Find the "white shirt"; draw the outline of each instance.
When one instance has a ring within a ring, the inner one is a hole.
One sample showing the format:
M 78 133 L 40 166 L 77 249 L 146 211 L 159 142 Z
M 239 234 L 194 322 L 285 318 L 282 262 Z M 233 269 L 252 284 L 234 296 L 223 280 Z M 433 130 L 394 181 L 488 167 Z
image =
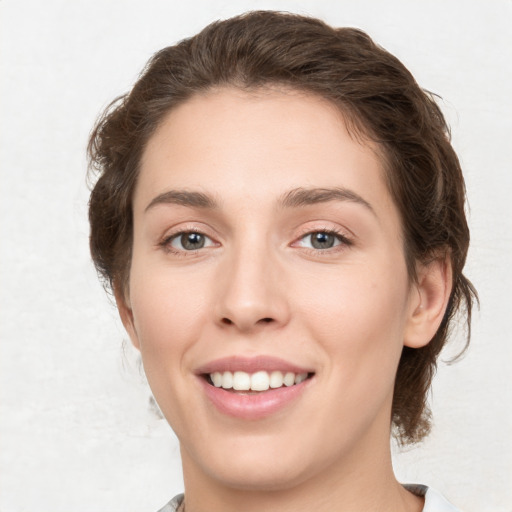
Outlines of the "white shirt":
M 449 503 L 441 494 L 426 486 L 418 484 L 405 484 L 404 487 L 417 495 L 425 498 L 425 502 L 423 512 L 461 512 L 459 509 Z M 183 493 L 174 498 L 166 505 L 157 512 L 176 512 L 183 499 Z
M 425 498 L 425 502 L 423 512 L 462 512 L 457 508 L 451 504 L 439 493 L 432 489 L 420 484 L 404 484 L 405 488 L 417 495 Z

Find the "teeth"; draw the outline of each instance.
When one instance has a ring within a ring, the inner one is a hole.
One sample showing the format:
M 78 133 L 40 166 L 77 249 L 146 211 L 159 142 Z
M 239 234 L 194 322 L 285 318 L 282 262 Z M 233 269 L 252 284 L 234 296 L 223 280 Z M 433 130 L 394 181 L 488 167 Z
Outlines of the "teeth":
M 284 377 L 284 382 L 285 386 L 289 387 L 295 384 L 295 374 L 291 372 L 287 372 Z
M 222 386 L 223 378 L 222 374 L 220 372 L 216 372 L 212 374 L 211 373 L 210 377 L 215 387 L 220 387 Z
M 251 383 L 250 386 L 251 390 L 256 391 L 265 391 L 269 389 L 270 381 L 269 374 L 265 371 L 259 371 L 259 372 L 252 374 L 250 379 Z
M 233 374 L 230 372 L 224 372 L 222 375 L 222 381 L 221 386 L 225 389 L 231 389 L 233 386 Z
M 251 379 L 250 375 L 246 372 L 236 371 L 233 375 L 233 389 L 242 391 L 251 389 Z
M 278 388 L 283 386 L 283 376 L 282 372 L 278 371 L 275 371 L 271 373 L 270 378 L 270 387 L 273 388 Z
M 295 377 L 295 384 L 299 384 L 305 380 L 306 380 L 307 376 L 307 373 L 303 373 L 301 374 L 297 374 Z
M 263 371 L 259 371 L 253 374 L 241 371 L 232 372 L 226 371 L 224 372 L 215 372 L 210 374 L 210 379 L 215 387 L 221 387 L 225 389 L 233 389 L 239 391 L 266 391 L 270 388 L 275 389 L 284 386 L 288 387 L 303 382 L 307 377 L 307 373 L 296 374 L 292 372 L 283 373 L 279 371 L 274 371 L 270 373 Z

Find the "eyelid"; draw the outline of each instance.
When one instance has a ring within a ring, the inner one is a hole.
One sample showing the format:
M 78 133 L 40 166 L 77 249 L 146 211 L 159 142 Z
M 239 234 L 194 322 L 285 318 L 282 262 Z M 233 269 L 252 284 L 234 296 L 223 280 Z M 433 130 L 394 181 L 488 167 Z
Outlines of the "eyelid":
M 346 234 L 348 230 L 343 230 L 336 227 L 310 226 L 303 228 L 302 232 L 291 245 L 293 247 L 302 246 L 297 245 L 307 237 L 317 233 L 326 233 L 335 236 L 339 243 L 330 248 L 322 249 L 318 249 L 311 247 L 301 247 L 304 249 L 318 254 L 339 251 L 351 246 L 354 244 L 353 235 Z
M 338 225 L 320 221 L 313 221 L 315 222 L 310 222 L 300 227 L 299 232 L 297 239 L 301 238 L 309 234 L 321 232 L 331 233 L 339 236 L 348 240 L 356 238 L 353 232 L 346 227 L 342 227 Z
M 173 242 L 177 240 L 181 240 L 182 236 L 193 233 L 200 235 L 210 242 L 210 243 L 196 250 L 201 249 L 215 245 L 215 242 L 207 235 L 198 231 L 194 231 L 186 230 L 187 231 L 182 231 L 175 234 L 169 237 L 167 243 L 171 245 L 175 250 L 177 248 L 172 245 Z M 186 249 L 179 249 L 178 250 L 191 253 L 195 250 Z
M 195 225 L 180 224 L 167 231 L 157 243 L 158 247 L 182 256 L 195 254 L 205 249 L 222 246 L 210 232 L 211 230 L 206 227 L 199 227 Z M 325 233 L 335 236 L 338 242 L 333 247 L 322 249 L 318 249 L 311 247 L 302 247 L 302 249 L 316 253 L 332 253 L 353 245 L 355 236 L 347 229 L 343 229 L 339 227 L 321 225 L 313 226 L 310 225 L 302 227 L 298 235 L 290 245 L 293 247 L 300 247 L 299 243 L 308 236 L 318 233 Z M 171 243 L 182 235 L 187 233 L 197 233 L 203 236 L 209 240 L 209 244 L 198 249 L 183 249 L 172 247 Z
M 196 225 L 187 225 L 180 224 L 165 233 L 158 242 L 157 246 L 167 251 L 181 256 L 192 255 L 197 253 L 203 249 L 206 249 L 220 245 L 209 232 L 210 230 L 206 228 L 199 227 Z M 202 235 L 212 243 L 202 248 L 189 250 L 176 248 L 171 245 L 172 242 L 187 233 L 196 233 Z

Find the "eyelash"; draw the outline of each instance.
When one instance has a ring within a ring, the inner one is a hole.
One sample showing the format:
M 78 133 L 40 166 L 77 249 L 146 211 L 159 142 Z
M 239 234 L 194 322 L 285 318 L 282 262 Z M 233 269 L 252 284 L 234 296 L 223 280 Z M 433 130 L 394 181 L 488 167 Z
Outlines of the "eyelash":
M 324 234 L 334 236 L 339 243 L 333 247 L 322 249 L 303 247 L 304 250 L 316 255 L 325 255 L 342 250 L 353 245 L 353 241 L 336 229 L 328 228 L 321 229 L 307 230 L 297 238 L 297 240 L 293 242 L 293 245 L 305 239 L 306 237 L 321 233 Z M 196 254 L 204 247 L 193 250 L 179 249 L 175 249 L 171 244 L 174 240 L 186 234 L 194 233 L 203 236 L 211 241 L 213 239 L 198 229 L 192 228 L 188 229 L 182 230 L 165 237 L 158 245 L 166 251 L 180 257 L 185 257 Z
M 210 240 L 213 240 L 202 231 L 198 229 L 194 228 L 184 229 L 165 237 L 158 245 L 162 248 L 167 252 L 179 257 L 185 257 L 196 254 L 203 248 L 193 250 L 179 249 L 175 249 L 171 244 L 175 239 L 179 238 L 184 235 L 193 233 L 196 234 L 201 235 Z
M 303 249 L 314 255 L 326 256 L 330 255 L 334 252 L 342 251 L 353 245 L 353 241 L 340 231 L 332 228 L 324 228 L 322 229 L 315 229 L 313 230 L 309 229 L 300 236 L 294 244 L 295 244 L 315 234 L 324 234 L 334 236 L 339 243 L 331 248 L 319 249 L 304 247 Z

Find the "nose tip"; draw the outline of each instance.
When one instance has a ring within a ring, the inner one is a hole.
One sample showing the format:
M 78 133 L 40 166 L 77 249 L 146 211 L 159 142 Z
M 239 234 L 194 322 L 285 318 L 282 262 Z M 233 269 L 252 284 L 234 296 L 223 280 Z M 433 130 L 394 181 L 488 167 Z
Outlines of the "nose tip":
M 269 325 L 277 325 L 285 323 L 286 319 L 286 315 L 283 308 L 278 305 L 275 301 L 270 299 L 267 301 L 262 301 L 258 303 L 253 302 L 244 304 L 233 299 L 230 303 L 224 303 L 220 317 L 220 323 L 226 327 L 230 326 L 235 328 L 240 331 L 248 332 Z
M 253 254 L 245 258 L 239 258 L 237 263 L 231 266 L 231 272 L 226 274 L 222 284 L 218 289 L 217 316 L 220 325 L 237 329 L 241 331 L 248 331 L 260 329 L 266 326 L 277 326 L 284 325 L 289 319 L 289 307 L 282 280 L 278 278 L 279 270 L 268 257 L 262 257 L 258 261 Z

